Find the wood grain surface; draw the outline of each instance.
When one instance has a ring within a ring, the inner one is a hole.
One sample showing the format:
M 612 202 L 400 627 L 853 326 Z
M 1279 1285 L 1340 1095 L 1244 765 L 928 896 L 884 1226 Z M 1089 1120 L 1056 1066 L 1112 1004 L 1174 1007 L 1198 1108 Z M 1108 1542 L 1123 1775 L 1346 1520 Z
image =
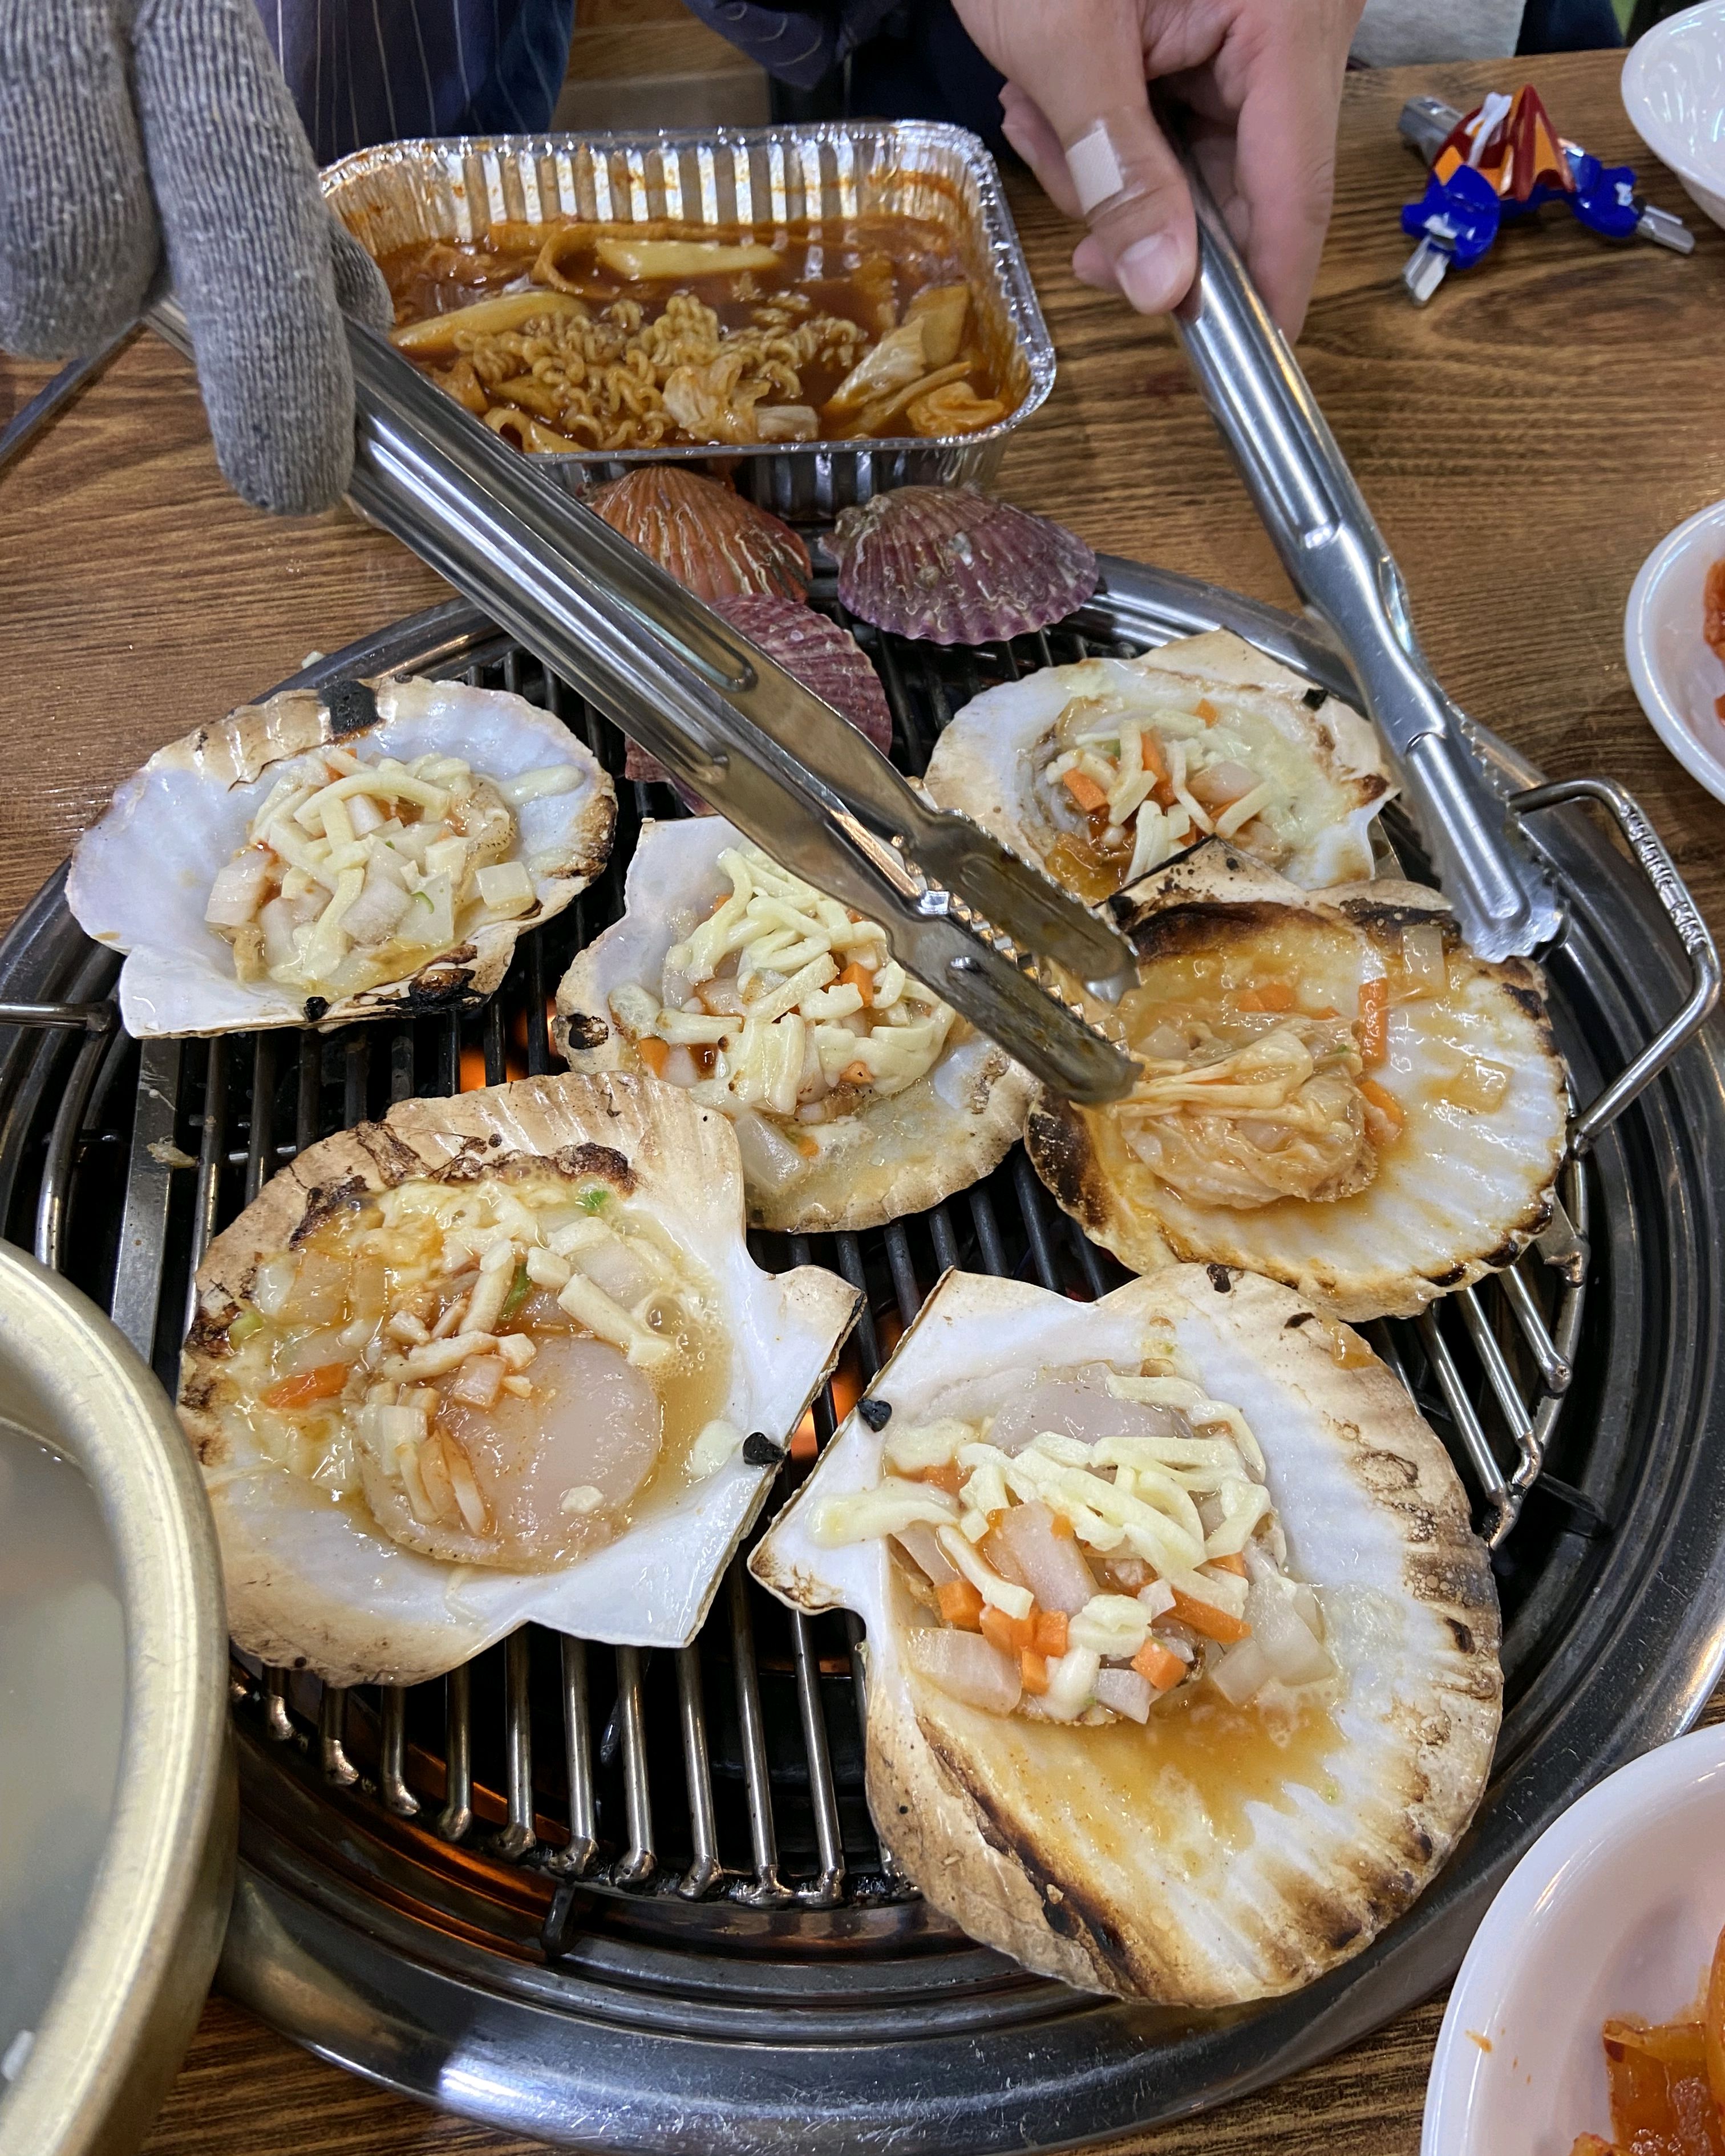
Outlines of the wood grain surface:
M 1718 393 L 1725 243 L 1632 136 L 1618 103 L 1616 58 L 1598 56 L 1350 76 L 1340 137 L 1337 213 L 1301 355 L 1313 387 L 1409 579 L 1421 634 L 1450 691 L 1554 775 L 1602 769 L 1628 783 L 1650 810 L 1716 929 L 1725 931 L 1725 813 L 1666 756 L 1635 705 L 1622 654 L 1623 603 L 1638 563 L 1666 530 L 1725 491 L 1725 439 Z M 15 773 L 0 797 L 0 919 L 10 919 L 126 775 L 159 742 L 264 688 L 301 662 L 442 596 L 439 582 L 395 544 L 341 514 L 298 523 L 265 521 L 226 494 L 209 450 L 189 370 L 146 336 L 0 480 L 0 726 Z M 1170 338 L 1070 277 L 1070 234 L 1026 182 L 1013 197 L 1060 357 L 1056 393 L 1011 449 L 1003 490 L 1071 524 L 1094 543 L 1286 603 L 1286 585 Z M 1507 235 L 1491 259 L 1416 312 L 1396 281 L 1408 248 L 1395 214 L 1420 177 L 1394 128 L 1404 98 L 1426 91 L 1463 107 L 1525 78 L 1538 81 L 1560 127 L 1610 161 L 1636 163 L 1651 198 L 1699 227 L 1690 259 L 1637 243 L 1615 249 L 1563 220 Z M 213 2000 L 148 2146 L 149 2156 L 410 2156 L 465 2150 L 506 2156 L 532 2146 L 431 2115 L 302 2055 L 221 2000 Z M 1112 2144 L 1113 2156 L 1414 2156 L 1423 2088 L 1441 2003 L 1430 2002 L 1329 2063 L 1223 2112 Z M 0 418 L 32 393 L 49 371 L 0 361 Z

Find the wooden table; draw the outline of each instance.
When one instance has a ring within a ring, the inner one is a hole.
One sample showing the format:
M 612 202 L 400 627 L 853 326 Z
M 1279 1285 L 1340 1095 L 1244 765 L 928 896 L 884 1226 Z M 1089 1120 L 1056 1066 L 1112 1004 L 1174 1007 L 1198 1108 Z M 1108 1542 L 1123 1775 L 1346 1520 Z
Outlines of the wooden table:
M 1604 769 L 1628 783 L 1652 814 L 1716 930 L 1725 932 L 1725 813 L 1666 755 L 1634 703 L 1621 649 L 1623 603 L 1635 567 L 1663 531 L 1725 490 L 1725 439 L 1717 395 L 1725 236 L 1703 221 L 1631 135 L 1616 97 L 1617 60 L 1604 56 L 1351 76 L 1343 116 L 1337 212 L 1301 355 L 1312 385 L 1409 581 L 1421 630 L 1440 675 L 1464 704 L 1558 775 Z M 442 595 L 440 583 L 398 546 L 342 516 L 275 524 L 241 507 L 220 485 L 187 369 L 146 337 L 0 484 L 0 737 L 12 743 L 14 779 L 0 794 L 0 920 L 11 916 L 149 749 L 293 670 L 311 647 L 329 649 Z M 1286 586 L 1166 331 L 1149 329 L 1067 274 L 1068 232 L 1027 183 L 1014 198 L 1061 358 L 1055 395 L 1011 450 L 1004 490 L 1072 524 L 1095 543 L 1286 603 Z M 1691 260 L 1638 244 L 1615 250 L 1565 222 L 1507 238 L 1496 258 L 1416 313 L 1396 283 L 1406 251 L 1395 213 L 1420 177 L 1394 126 L 1404 97 L 1430 91 L 1461 107 L 1531 75 L 1561 125 L 1608 160 L 1635 162 L 1653 198 L 1700 227 Z M 429 2114 L 305 2056 L 223 2002 L 213 1999 L 149 2147 L 150 2156 L 240 2156 L 290 2148 L 308 2156 L 522 2152 L 530 2146 Z M 1115 2144 L 1114 2155 L 1412 2156 L 1440 2002 L 1428 2004 L 1336 2060 L 1223 2113 Z M 32 392 L 44 372 L 0 361 L 0 416 Z

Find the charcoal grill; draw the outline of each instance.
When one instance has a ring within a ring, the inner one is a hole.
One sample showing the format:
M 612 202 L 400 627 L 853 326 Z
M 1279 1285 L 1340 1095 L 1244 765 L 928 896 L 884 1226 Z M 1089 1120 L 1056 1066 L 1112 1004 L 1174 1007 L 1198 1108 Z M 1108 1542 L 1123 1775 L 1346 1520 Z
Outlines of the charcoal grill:
M 792 1617 L 733 1568 L 698 1642 L 678 1654 L 595 1646 L 529 1627 L 434 1685 L 331 1691 L 303 1674 L 234 1664 L 233 1707 L 244 1799 L 240 1882 L 223 1973 L 232 1994 L 299 2041 L 376 2081 L 499 2126 L 594 2149 L 956 2155 L 1065 2147 L 1227 2100 L 1349 2042 L 1447 1978 L 1503 1875 L 1558 1810 L 1607 1769 L 1692 1719 L 1725 1659 L 1725 1407 L 1717 1337 L 1725 1197 L 1725 1043 L 1707 1029 L 1565 1169 L 1560 1220 L 1513 1273 L 1377 1339 L 1454 1452 L 1489 1536 L 1506 1615 L 1507 1712 L 1491 1789 L 1463 1848 L 1412 1912 L 1358 1958 L 1292 1999 L 1226 2014 L 1178 2013 L 1074 1994 L 973 1946 L 925 1906 L 877 1846 L 865 1807 L 855 1625 Z M 0 1225 L 104 1302 L 172 1388 L 197 1259 L 213 1235 L 295 1150 L 398 1099 L 547 1070 L 546 1002 L 572 950 L 614 916 L 640 818 L 678 813 L 671 795 L 619 781 L 619 843 L 607 873 L 565 916 L 523 942 L 502 991 L 479 1014 L 385 1022 L 334 1034 L 131 1043 L 110 1026 L 115 958 L 80 936 L 54 877 L 0 945 L 0 998 L 69 1005 L 55 1027 L 0 1029 Z M 865 1291 L 867 1310 L 802 1450 L 822 1440 L 947 1265 L 1021 1276 L 1079 1297 L 1106 1291 L 1120 1271 L 1055 1209 L 1017 1151 L 988 1181 L 927 1214 L 864 1235 L 757 1240 L 763 1264 L 826 1263 Z M 1553 1020 L 1585 1102 L 1666 1028 L 1696 985 L 1664 896 L 1573 802 L 1527 824 L 1568 900 L 1571 927 L 1550 963 Z M 1098 599 L 1055 632 L 971 651 L 937 652 L 860 630 L 888 689 L 901 762 L 916 773 L 957 705 L 1020 670 L 1225 624 L 1255 639 L 1328 693 L 1352 699 L 1340 662 L 1289 616 L 1186 580 L 1110 561 Z M 556 710 L 619 775 L 624 744 L 611 725 L 459 603 L 411 619 L 295 677 L 298 685 L 399 665 L 512 688 Z M 1538 782 L 1509 748 L 1487 742 L 1511 787 Z M 1391 826 L 1404 868 L 1425 874 L 1415 832 Z

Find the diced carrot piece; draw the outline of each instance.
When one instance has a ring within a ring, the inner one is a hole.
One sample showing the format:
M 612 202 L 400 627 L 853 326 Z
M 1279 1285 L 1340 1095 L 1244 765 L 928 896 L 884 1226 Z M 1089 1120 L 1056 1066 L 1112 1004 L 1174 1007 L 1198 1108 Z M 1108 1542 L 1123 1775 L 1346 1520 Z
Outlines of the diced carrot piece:
M 1062 782 L 1079 808 L 1087 814 L 1106 808 L 1107 796 L 1087 775 L 1076 768 L 1070 768 L 1062 774 Z
M 954 1496 L 957 1494 L 962 1477 L 962 1471 L 955 1460 L 923 1469 L 914 1477 Z
M 1229 1573 L 1242 1578 L 1247 1577 L 1247 1568 L 1243 1554 L 1231 1553 L 1205 1559 L 1207 1565 L 1211 1570 Z
M 1024 1649 L 1019 1654 L 1022 1688 L 1025 1693 L 1039 1697 L 1046 1693 L 1050 1686 L 1047 1662 L 1043 1654 L 1033 1649 Z
M 1362 1059 L 1368 1065 L 1382 1063 L 1386 1059 L 1389 998 L 1387 980 L 1381 977 L 1363 982 L 1358 991 L 1358 1035 Z
M 1040 1655 L 1057 1659 L 1066 1652 L 1069 1645 L 1069 1620 L 1067 1612 L 1038 1609 L 1034 1614 L 1034 1647 Z
M 1179 1589 L 1173 1589 L 1174 1604 L 1173 1614 L 1200 1635 L 1224 1645 L 1233 1645 L 1250 1635 L 1250 1625 L 1217 1607 L 1189 1596 Z
M 1293 989 L 1286 983 L 1271 982 L 1237 994 L 1235 998 L 1236 1008 L 1244 1010 L 1272 1013 L 1286 1013 L 1295 1009 L 1295 998 Z
M 812 1158 L 816 1157 L 819 1151 L 819 1142 L 808 1133 L 798 1133 L 792 1139 L 797 1149 L 804 1158 Z
M 1050 1526 L 1050 1532 L 1057 1538 L 1076 1539 L 1076 1530 L 1070 1518 L 1057 1511 L 1053 1513 Z
M 863 1008 L 872 1008 L 874 975 L 858 963 L 854 961 L 845 966 L 838 977 L 837 985 L 855 987 L 861 997 Z
M 1366 1079 L 1362 1081 L 1360 1090 L 1366 1099 L 1392 1122 L 1396 1131 L 1399 1132 L 1405 1123 L 1404 1111 L 1393 1095 L 1375 1081 Z
M 863 1059 L 858 1058 L 844 1066 L 838 1075 L 839 1082 L 845 1085 L 864 1086 L 872 1084 L 872 1072 L 870 1065 Z
M 309 1371 L 280 1379 L 259 1395 L 261 1405 L 272 1409 L 293 1409 L 339 1394 L 344 1388 L 351 1365 L 337 1363 L 315 1368 Z
M 656 1076 L 662 1076 L 668 1063 L 670 1051 L 669 1044 L 657 1036 L 644 1035 L 637 1040 L 636 1046 L 639 1055 L 651 1074 Z
M 1008 1653 L 1022 1653 L 1034 1647 L 1034 1615 L 1014 1619 L 993 1605 L 984 1605 L 980 1612 L 978 1629 L 992 1645 Z
M 959 1629 L 977 1631 L 984 1605 L 978 1592 L 969 1581 L 961 1578 L 940 1584 L 936 1590 L 937 1606 L 943 1621 Z
M 1153 733 L 1146 730 L 1141 736 L 1141 751 L 1143 767 L 1152 773 L 1159 782 L 1167 783 L 1169 778 L 1169 772 L 1158 742 Z
M 1153 1640 L 1147 1640 L 1132 1658 L 1130 1666 L 1158 1691 L 1166 1691 L 1179 1681 L 1185 1672 L 1186 1665 L 1169 1650 Z
M 1219 710 L 1206 698 L 1200 698 L 1194 707 L 1196 715 L 1208 726 L 1214 725 L 1219 716 Z

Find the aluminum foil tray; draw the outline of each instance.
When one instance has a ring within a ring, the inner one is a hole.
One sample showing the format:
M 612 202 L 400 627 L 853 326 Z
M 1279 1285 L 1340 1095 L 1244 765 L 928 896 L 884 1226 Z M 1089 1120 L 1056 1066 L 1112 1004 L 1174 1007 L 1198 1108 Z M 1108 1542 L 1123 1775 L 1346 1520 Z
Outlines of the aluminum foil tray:
M 950 230 L 974 296 L 983 342 L 995 376 L 1017 404 L 993 428 L 964 436 L 737 447 L 675 446 L 602 454 L 542 454 L 536 460 L 573 490 L 641 463 L 721 464 L 742 491 L 785 519 L 826 521 L 850 503 L 905 484 L 988 483 L 998 471 L 1008 436 L 1045 401 L 1055 379 L 1055 353 L 993 162 L 977 137 L 963 129 L 927 122 L 842 122 L 768 128 L 593 136 L 467 137 L 402 141 L 355 152 L 323 172 L 325 196 L 374 257 L 429 239 L 470 244 L 502 219 L 542 223 L 569 218 L 632 224 L 660 218 L 711 227 L 892 213 L 934 220 Z

